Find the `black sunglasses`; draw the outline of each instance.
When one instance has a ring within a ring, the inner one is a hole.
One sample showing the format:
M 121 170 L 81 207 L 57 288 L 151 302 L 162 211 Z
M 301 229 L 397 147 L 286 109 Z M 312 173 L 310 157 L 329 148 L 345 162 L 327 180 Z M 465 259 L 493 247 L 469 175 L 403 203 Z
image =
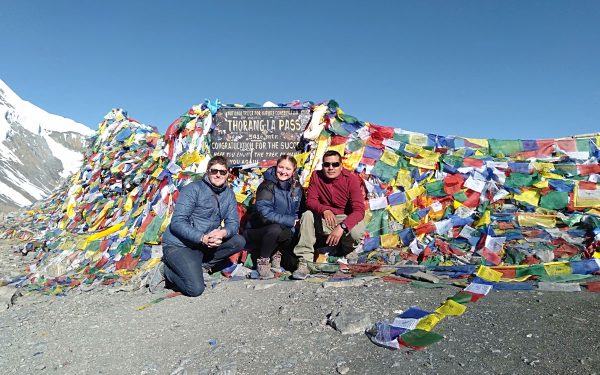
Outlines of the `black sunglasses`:
M 324 168 L 327 168 L 331 167 L 336 168 L 340 166 L 342 164 L 339 162 L 323 162 L 322 164 Z
M 221 176 L 225 176 L 228 172 L 227 170 L 215 169 L 210 169 L 209 172 L 211 175 L 215 175 L 220 174 Z

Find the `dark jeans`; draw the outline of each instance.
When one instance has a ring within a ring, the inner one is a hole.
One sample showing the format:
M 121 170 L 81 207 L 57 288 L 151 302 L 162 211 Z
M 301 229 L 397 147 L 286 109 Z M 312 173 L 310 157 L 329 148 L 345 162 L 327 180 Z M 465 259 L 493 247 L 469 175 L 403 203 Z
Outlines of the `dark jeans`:
M 168 282 L 172 284 L 185 295 L 193 297 L 201 295 L 204 291 L 203 266 L 211 270 L 216 270 L 225 265 L 227 258 L 241 250 L 245 246 L 245 241 L 243 237 L 236 234 L 218 247 L 213 249 L 204 247 L 200 250 L 168 245 L 163 245 L 163 261 L 165 265 L 165 277 Z
M 250 244 L 251 243 L 256 248 L 258 257 L 263 258 L 270 258 L 279 246 L 283 250 L 288 249 L 292 243 L 292 233 L 290 229 L 280 224 L 274 223 L 258 228 L 253 228 L 246 231 L 245 236 Z

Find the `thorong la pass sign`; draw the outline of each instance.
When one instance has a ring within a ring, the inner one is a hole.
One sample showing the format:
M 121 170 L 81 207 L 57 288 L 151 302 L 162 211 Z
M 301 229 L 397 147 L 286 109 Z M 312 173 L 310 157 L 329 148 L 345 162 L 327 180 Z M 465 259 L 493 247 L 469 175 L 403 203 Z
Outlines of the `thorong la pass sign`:
M 311 114 L 309 109 L 273 108 L 220 108 L 215 117 L 215 128 L 212 133 L 212 154 L 226 156 L 232 164 L 249 164 L 267 160 L 275 159 L 282 154 L 294 154 L 298 152 L 297 148 L 301 134 L 310 120 Z

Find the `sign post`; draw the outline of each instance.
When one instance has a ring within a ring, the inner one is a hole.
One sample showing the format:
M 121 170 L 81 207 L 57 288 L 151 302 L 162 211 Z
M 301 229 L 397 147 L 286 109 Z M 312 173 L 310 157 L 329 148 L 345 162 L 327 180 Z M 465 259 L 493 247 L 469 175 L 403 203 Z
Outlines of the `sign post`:
M 212 153 L 226 156 L 232 165 L 250 164 L 266 160 L 276 159 L 282 154 L 297 154 L 301 135 L 310 120 L 311 115 L 309 109 L 273 108 L 220 108 L 217 112 L 215 118 L 215 127 L 211 136 Z

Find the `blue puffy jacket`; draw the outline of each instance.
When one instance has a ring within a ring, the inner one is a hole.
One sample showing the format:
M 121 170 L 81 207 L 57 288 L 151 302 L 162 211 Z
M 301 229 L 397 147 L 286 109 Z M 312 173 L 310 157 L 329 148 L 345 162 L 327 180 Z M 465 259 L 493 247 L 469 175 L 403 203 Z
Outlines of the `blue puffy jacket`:
M 211 231 L 220 227 L 222 222 L 227 233 L 226 239 L 238 233 L 239 227 L 239 219 L 237 209 L 237 203 L 233 191 L 226 185 L 219 187 L 212 186 L 206 174 L 202 180 L 190 183 L 181 189 L 170 223 L 162 238 L 162 243 L 166 245 L 195 248 L 200 248 L 202 237 Z
M 291 179 L 283 182 L 279 181 L 276 177 L 276 167 L 271 167 L 263 174 L 264 180 L 259 186 L 257 190 L 256 201 L 254 218 L 250 220 L 250 226 L 254 228 L 273 223 L 278 223 L 290 228 L 293 228 L 296 220 L 299 216 L 299 210 L 302 197 L 302 189 L 298 182 L 292 193 L 292 184 Z

